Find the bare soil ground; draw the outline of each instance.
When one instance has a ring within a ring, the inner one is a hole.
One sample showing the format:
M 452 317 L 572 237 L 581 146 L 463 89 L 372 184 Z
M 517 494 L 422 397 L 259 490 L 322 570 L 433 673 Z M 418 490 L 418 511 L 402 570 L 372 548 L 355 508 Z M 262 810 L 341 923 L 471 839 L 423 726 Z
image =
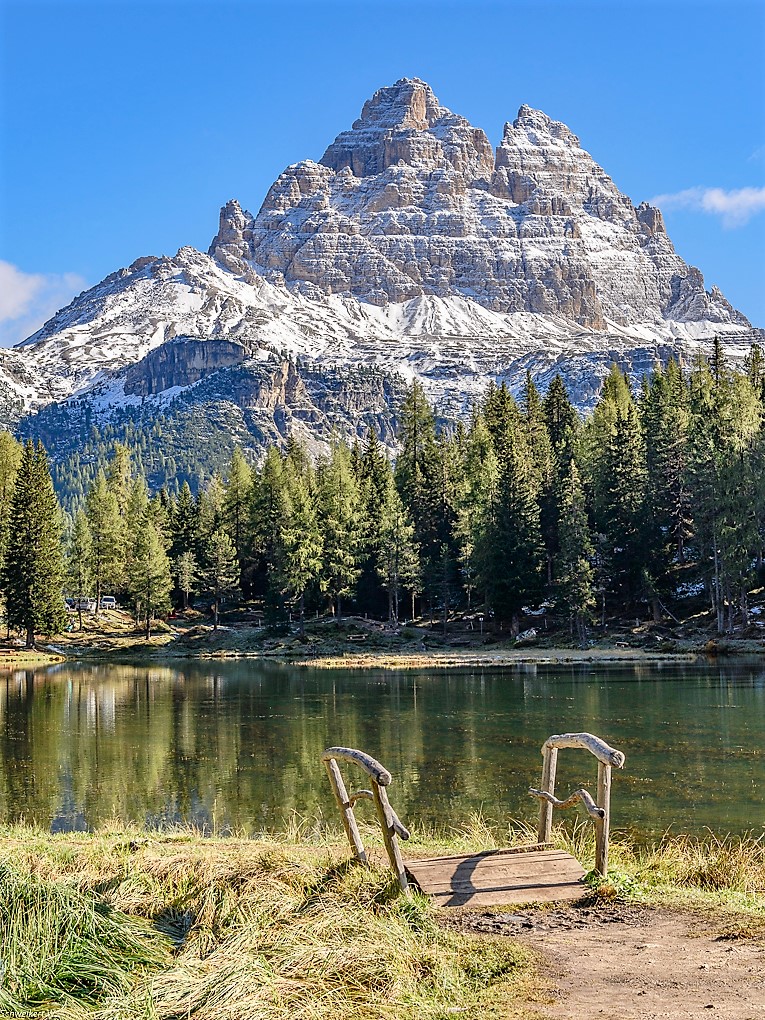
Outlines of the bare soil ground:
M 544 1020 L 588 1020 L 601 1017 L 613 1020 L 688 1020 L 713 1017 L 725 1020 L 761 1020 L 765 1015 L 765 929 L 759 925 L 746 932 L 738 926 L 726 926 L 724 919 L 658 908 L 613 905 L 593 908 L 570 907 L 526 910 L 510 913 L 464 913 L 456 922 L 463 930 L 512 935 L 538 953 L 540 972 L 547 978 L 548 986 L 530 1007 Z

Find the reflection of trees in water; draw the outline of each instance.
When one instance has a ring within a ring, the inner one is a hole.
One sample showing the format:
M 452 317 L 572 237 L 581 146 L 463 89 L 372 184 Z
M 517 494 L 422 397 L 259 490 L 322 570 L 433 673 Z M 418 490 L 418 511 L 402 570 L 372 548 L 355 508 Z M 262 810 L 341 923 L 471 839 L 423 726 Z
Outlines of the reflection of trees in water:
M 527 668 L 504 672 L 315 672 L 266 663 L 196 663 L 176 668 L 96 664 L 45 671 L 18 671 L 0 680 L 0 814 L 7 819 L 25 818 L 58 828 L 93 825 L 112 817 L 152 824 L 191 822 L 207 828 L 276 829 L 290 813 L 334 818 L 334 804 L 318 757 L 331 743 L 360 747 L 380 758 L 392 772 L 391 802 L 406 823 L 456 826 L 477 809 L 494 819 L 531 818 L 536 808 L 524 791 L 539 778 L 541 740 L 567 728 L 599 731 L 627 754 L 627 771 L 615 778 L 614 809 L 617 825 L 631 823 L 661 831 L 671 820 L 688 821 L 684 798 L 698 799 L 700 827 L 719 813 L 728 828 L 750 828 L 761 809 L 759 749 L 765 736 L 764 689 L 756 670 L 730 666 L 701 671 L 692 665 L 659 670 L 641 665 L 605 671 L 593 663 L 582 667 Z M 561 760 L 559 787 L 593 784 L 589 758 L 573 754 Z M 670 773 L 685 775 L 682 791 Z M 348 774 L 354 788 L 363 778 Z

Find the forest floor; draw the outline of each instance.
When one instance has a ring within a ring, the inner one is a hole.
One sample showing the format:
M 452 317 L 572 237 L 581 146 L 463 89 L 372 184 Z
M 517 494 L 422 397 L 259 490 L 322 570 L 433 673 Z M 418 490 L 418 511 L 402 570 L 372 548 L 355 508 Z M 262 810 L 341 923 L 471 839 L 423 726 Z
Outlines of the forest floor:
M 758 839 L 667 837 L 649 848 L 614 839 L 612 874 L 589 889 L 578 903 L 483 910 L 437 908 L 422 894 L 403 899 L 385 861 L 377 829 L 362 826 L 372 866 L 355 867 L 339 830 L 299 821 L 281 833 L 242 837 L 205 837 L 193 830 L 147 831 L 114 823 L 97 832 L 52 834 L 22 826 L 0 826 L 0 921 L 3 925 L 0 1015 L 119 1020 L 189 1018 L 204 1020 L 446 1020 L 453 1015 L 471 1020 L 659 1020 L 694 1020 L 710 1016 L 733 1020 L 760 1020 L 765 1007 L 765 849 Z M 413 832 L 405 857 L 472 851 L 528 839 L 529 834 L 472 825 L 445 835 Z M 570 831 L 555 829 L 555 843 L 590 866 L 594 848 L 589 826 Z

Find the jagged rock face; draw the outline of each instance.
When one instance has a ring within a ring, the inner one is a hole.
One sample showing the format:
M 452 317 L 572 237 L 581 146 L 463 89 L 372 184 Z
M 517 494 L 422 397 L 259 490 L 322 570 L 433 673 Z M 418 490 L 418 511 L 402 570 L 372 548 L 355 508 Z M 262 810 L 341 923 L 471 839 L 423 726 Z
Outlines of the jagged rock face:
M 223 340 L 213 340 L 201 341 L 183 338 L 162 345 L 150 353 L 138 363 L 129 367 L 124 374 L 124 391 L 126 395 L 145 396 L 162 393 L 174 388 L 185 388 L 199 381 L 209 374 L 241 363 L 246 356 L 242 345 Z
M 232 269 L 246 263 L 267 279 L 317 301 L 329 294 L 347 294 L 377 305 L 404 302 L 423 295 L 464 295 L 497 312 L 561 316 L 588 328 L 605 329 L 608 323 L 700 321 L 747 324 L 719 294 L 705 293 L 702 278 L 675 254 L 660 213 L 644 204 L 635 209 L 566 126 L 524 105 L 513 124 L 507 124 L 495 157 L 485 133 L 440 105 L 425 82 L 405 79 L 374 94 L 351 129 L 340 134 L 318 163 L 306 161 L 288 167 L 272 187 L 256 218 L 232 202 L 223 208 L 220 229 L 209 252 Z

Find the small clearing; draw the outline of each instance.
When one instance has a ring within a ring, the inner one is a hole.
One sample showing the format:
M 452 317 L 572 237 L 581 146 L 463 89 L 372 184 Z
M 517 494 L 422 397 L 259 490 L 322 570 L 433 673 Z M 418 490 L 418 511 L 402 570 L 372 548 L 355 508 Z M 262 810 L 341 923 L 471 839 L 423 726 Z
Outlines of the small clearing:
M 550 1020 L 589 1020 L 600 1017 L 616 1020 L 689 1020 L 713 1017 L 724 1020 L 761 1020 L 765 1014 L 765 930 L 742 931 L 734 926 L 726 928 L 724 919 L 660 908 L 615 905 L 590 908 L 565 907 L 550 909 L 533 908 L 511 913 L 465 913 L 454 920 L 462 930 L 512 936 L 538 953 L 540 972 L 548 981 L 539 998 L 530 1007 L 541 1019 Z

